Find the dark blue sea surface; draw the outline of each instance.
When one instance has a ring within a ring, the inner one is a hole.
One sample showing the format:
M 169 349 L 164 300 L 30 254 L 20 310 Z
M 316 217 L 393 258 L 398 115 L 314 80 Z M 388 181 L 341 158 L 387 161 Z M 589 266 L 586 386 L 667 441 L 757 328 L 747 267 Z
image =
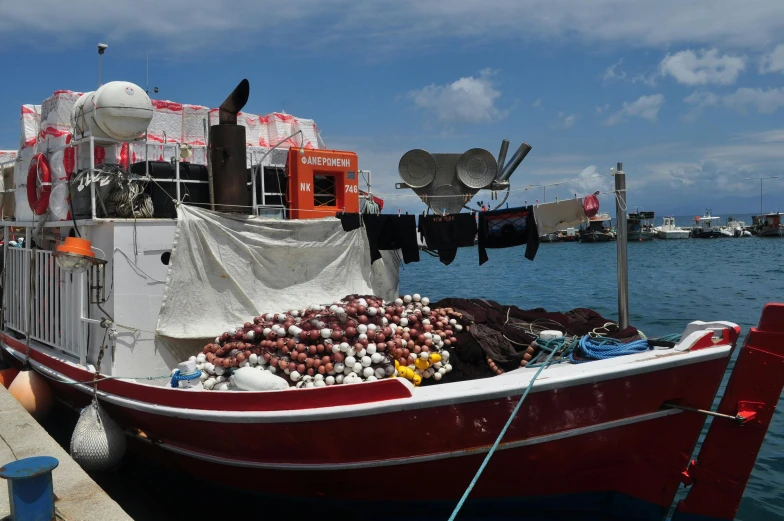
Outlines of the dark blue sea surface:
M 784 302 L 784 238 L 742 238 L 658 240 L 628 244 L 630 323 L 650 337 L 682 332 L 691 320 L 725 320 L 739 324 L 744 338 L 750 327 L 756 326 L 764 305 L 769 302 Z M 404 265 L 401 271 L 400 290 L 403 294 L 416 292 L 433 300 L 453 296 L 487 299 L 524 308 L 543 307 L 551 311 L 566 311 L 579 307 L 590 307 L 610 320 L 617 320 L 617 247 L 615 242 L 602 243 L 542 243 L 533 262 L 524 258 L 524 247 L 488 251 L 490 261 L 479 267 L 476 249 L 460 249 L 454 262 L 447 267 L 434 258 L 423 255 L 422 262 Z M 780 400 L 740 506 L 736 519 L 743 521 L 784 521 L 784 401 Z M 689 226 L 688 218 L 679 219 L 678 226 Z
M 630 322 L 650 337 L 680 332 L 693 320 L 725 320 L 737 323 L 743 328 L 743 335 L 758 322 L 763 306 L 768 302 L 784 302 L 784 239 L 747 238 L 660 240 L 628 244 Z M 404 265 L 401 270 L 400 291 L 404 294 L 419 293 L 434 300 L 446 297 L 477 297 L 526 308 L 544 307 L 549 310 L 565 311 L 578 307 L 592 308 L 610 320 L 617 320 L 616 243 L 542 243 L 534 262 L 525 260 L 523 247 L 488 251 L 490 261 L 479 267 L 476 248 L 460 249 L 453 264 L 447 266 L 423 253 L 421 262 Z M 282 515 L 299 519 L 297 502 L 285 501 L 275 510 L 276 500 L 263 500 L 241 493 L 221 494 L 217 500 L 214 488 L 178 473 L 177 469 L 162 469 L 127 457 L 118 473 L 93 475 L 96 481 L 136 520 L 213 519 L 278 519 Z M 784 413 L 780 409 L 775 415 L 760 452 L 736 519 L 744 521 L 784 520 Z M 64 419 L 61 414 L 47 423 L 47 428 L 67 448 L 76 415 Z M 693 217 L 678 219 L 678 225 L 689 226 Z M 416 476 L 407 487 L 420 488 Z M 332 519 L 326 511 L 319 518 Z M 420 487 L 426 491 L 426 481 L 424 477 Z M 401 514 L 400 519 L 410 519 L 410 514 Z M 228 472 L 227 487 L 232 482 Z

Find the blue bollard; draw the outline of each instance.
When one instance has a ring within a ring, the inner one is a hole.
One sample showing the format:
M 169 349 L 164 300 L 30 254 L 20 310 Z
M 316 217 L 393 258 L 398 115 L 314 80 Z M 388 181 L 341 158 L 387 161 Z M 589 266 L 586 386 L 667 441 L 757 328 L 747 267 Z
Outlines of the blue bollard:
M 27 458 L 10 463 L 0 468 L 0 477 L 8 480 L 8 487 L 12 521 L 50 521 L 55 518 L 52 470 L 58 466 L 59 462 L 56 458 L 47 456 L 40 456 Z

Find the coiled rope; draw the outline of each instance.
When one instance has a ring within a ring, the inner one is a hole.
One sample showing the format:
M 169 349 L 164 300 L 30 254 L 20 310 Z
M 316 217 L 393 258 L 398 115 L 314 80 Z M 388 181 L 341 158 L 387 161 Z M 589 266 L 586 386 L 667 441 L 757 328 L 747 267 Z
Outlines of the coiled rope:
M 650 346 L 647 340 L 641 340 L 625 343 L 616 339 L 605 337 L 594 337 L 586 335 L 579 340 L 578 348 L 570 353 L 569 358 L 570 362 L 577 364 L 597 360 L 603 360 L 626 355 L 648 351 Z
M 181 373 L 178 368 L 174 373 L 171 378 L 171 388 L 179 388 L 179 381 L 188 381 L 199 378 L 202 374 L 200 370 L 196 370 L 192 372 L 188 373 Z

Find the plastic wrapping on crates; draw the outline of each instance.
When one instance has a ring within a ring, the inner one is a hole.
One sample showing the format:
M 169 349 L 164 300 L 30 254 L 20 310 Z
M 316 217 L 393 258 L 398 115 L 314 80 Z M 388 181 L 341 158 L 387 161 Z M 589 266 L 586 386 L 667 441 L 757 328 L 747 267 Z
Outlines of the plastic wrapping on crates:
M 279 147 L 288 148 L 295 146 L 299 147 L 301 138 L 299 135 L 292 138 L 288 137 L 299 129 L 296 126 L 297 118 L 291 115 L 283 113 L 273 113 L 261 119 L 262 122 L 266 122 L 270 144 L 273 145 L 280 143 Z
M 16 151 L 8 151 L 0 150 L 0 165 L 6 164 L 8 163 L 12 163 L 16 161 L 18 152 Z
M 209 108 L 198 105 L 186 105 L 183 106 L 182 142 L 187 144 L 196 145 L 205 145 L 204 121 L 209 118 Z
M 20 149 L 25 147 L 34 146 L 36 143 L 40 132 L 41 114 L 41 105 L 24 105 L 21 107 L 20 128 L 21 132 L 20 139 Z
M 300 130 L 302 131 L 303 145 L 305 149 L 324 149 L 325 147 L 314 120 L 310 119 L 295 118 L 294 131 Z
M 152 100 L 154 110 L 152 120 L 148 128 L 148 140 L 160 142 L 181 142 L 183 135 L 183 105 L 175 102 L 162 100 Z
M 61 90 L 55 92 L 41 104 L 41 119 L 40 126 L 42 134 L 46 134 L 49 129 L 72 132 L 71 119 L 74 104 L 83 93 L 66 90 Z

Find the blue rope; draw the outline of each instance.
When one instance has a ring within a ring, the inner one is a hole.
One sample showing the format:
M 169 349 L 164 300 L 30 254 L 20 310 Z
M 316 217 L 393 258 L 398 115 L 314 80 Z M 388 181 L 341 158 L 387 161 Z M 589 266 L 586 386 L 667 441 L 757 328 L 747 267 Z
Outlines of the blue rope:
M 195 379 L 201 377 L 201 371 L 197 370 L 191 373 L 181 374 L 178 368 L 174 373 L 171 378 L 171 388 L 177 388 L 180 381 L 187 381 Z
M 675 333 L 674 334 L 670 334 L 662 336 L 656 339 L 657 340 L 661 341 L 678 343 L 681 339 L 681 334 Z
M 558 349 L 553 348 L 550 352 L 547 358 L 530 381 L 528 386 L 515 407 L 506 423 L 481 465 L 474 477 L 450 516 L 449 521 L 453 521 L 458 514 L 484 470 L 497 448 L 518 412 L 521 406 L 534 384 L 534 383 L 544 369 L 548 366 L 550 361 Z
M 650 347 L 647 340 L 640 340 L 624 343 L 616 339 L 605 337 L 598 337 L 594 338 L 589 335 L 586 335 L 579 340 L 579 350 L 572 351 L 569 357 L 571 363 L 582 363 L 597 360 L 602 360 L 637 353 L 648 351 Z M 579 354 L 580 358 L 575 358 L 575 353 Z

